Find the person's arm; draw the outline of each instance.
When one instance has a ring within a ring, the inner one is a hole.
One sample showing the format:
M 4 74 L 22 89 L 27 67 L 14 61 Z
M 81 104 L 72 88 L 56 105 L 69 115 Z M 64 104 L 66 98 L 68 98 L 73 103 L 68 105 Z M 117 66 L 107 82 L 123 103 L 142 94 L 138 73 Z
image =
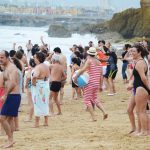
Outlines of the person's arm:
M 16 50 L 16 43 L 13 43 L 13 50 Z
M 28 70 L 27 77 L 26 75 L 25 88 L 29 87 L 28 86 L 28 84 L 31 79 L 31 70 Z
M 100 85 L 99 90 L 102 91 L 103 79 L 103 70 L 101 66 L 100 73 Z
M 64 68 L 62 68 L 62 81 L 66 80 L 67 78 L 67 76 L 64 71 Z
M 144 62 L 141 62 L 141 61 L 136 64 L 136 69 L 138 72 L 142 81 L 146 87 L 150 90 L 148 80 L 146 75 L 145 74 L 145 66 Z
M 87 60 L 82 68 L 80 69 L 79 70 L 77 74 L 74 78 L 74 82 L 78 83 L 77 82 L 77 78 L 90 67 L 90 60 Z
M 37 69 L 39 68 L 35 68 L 32 78 L 32 85 L 35 86 L 36 86 L 36 81 L 40 74 L 39 70 Z
M 43 45 L 44 47 L 46 43 L 44 42 L 43 37 L 42 35 L 41 38 L 40 38 Z
M 12 93 L 10 92 L 14 89 L 13 88 L 17 86 L 17 82 L 16 77 L 18 80 L 19 76 L 18 72 L 15 68 L 15 71 L 12 67 L 12 69 L 9 73 L 8 78 L 9 82 L 7 82 L 7 87 L 5 91 L 5 96 L 6 96 L 10 93 Z

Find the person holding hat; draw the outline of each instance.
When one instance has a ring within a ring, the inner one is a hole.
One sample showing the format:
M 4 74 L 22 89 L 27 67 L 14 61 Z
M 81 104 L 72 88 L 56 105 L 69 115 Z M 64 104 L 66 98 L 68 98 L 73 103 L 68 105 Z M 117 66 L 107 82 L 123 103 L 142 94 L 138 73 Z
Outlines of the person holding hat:
M 105 111 L 104 107 L 103 106 L 98 99 L 97 96 L 99 90 L 102 90 L 102 66 L 100 64 L 99 60 L 95 57 L 97 54 L 96 49 L 94 47 L 90 47 L 88 51 L 87 50 L 88 57 L 87 55 L 87 60 L 84 65 L 79 71 L 78 73 L 74 78 L 75 81 L 77 81 L 78 76 L 79 76 L 84 72 L 88 70 L 89 76 L 89 82 L 84 88 L 84 94 L 83 96 L 85 105 L 86 105 L 88 110 L 91 115 L 92 119 L 92 121 L 96 121 L 95 115 L 93 109 L 93 104 L 95 104 L 103 113 L 103 119 L 105 119 L 109 116 L 108 115 Z

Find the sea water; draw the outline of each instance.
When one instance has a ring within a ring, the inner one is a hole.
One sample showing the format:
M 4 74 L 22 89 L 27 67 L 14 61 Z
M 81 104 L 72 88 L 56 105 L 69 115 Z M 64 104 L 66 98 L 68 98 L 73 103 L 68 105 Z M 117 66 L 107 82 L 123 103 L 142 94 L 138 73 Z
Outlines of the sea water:
M 91 41 L 93 41 L 94 45 L 97 46 L 97 42 L 98 40 L 95 35 L 91 34 L 82 35 L 78 34 L 72 34 L 72 36 L 68 38 L 59 38 L 49 37 L 47 32 L 46 31 L 48 30 L 48 26 L 46 27 L 26 27 L 8 26 L 0 26 L 0 50 L 6 50 L 11 51 L 9 50 L 13 49 L 13 43 L 16 43 L 16 50 L 18 46 L 22 46 L 25 52 L 26 52 L 26 45 L 29 39 L 31 41 L 33 45 L 36 44 L 42 45 L 40 38 L 42 35 L 43 37 L 44 42 L 48 44 L 50 48 L 50 51 L 54 51 L 52 50 L 56 47 L 60 47 L 62 51 L 62 53 L 66 55 L 69 64 L 69 60 L 71 53 L 72 52 L 68 49 L 70 48 L 75 44 L 84 46 L 88 46 L 88 42 Z

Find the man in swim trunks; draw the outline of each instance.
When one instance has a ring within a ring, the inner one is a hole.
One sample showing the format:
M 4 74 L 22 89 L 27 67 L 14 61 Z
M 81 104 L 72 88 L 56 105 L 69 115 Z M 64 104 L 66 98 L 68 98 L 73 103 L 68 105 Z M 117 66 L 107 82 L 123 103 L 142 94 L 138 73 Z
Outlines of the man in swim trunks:
M 19 76 L 20 76 L 17 68 L 14 64 L 10 62 L 9 57 L 9 53 L 6 51 L 1 51 L 0 54 L 0 64 L 4 66 L 5 70 L 4 71 L 4 78 L 5 90 L 5 94 L 2 99 L 3 99 L 4 103 L 1 112 L 0 117 L 0 121 L 8 137 L 8 142 L 1 147 L 4 148 L 8 148 L 12 147 L 15 142 L 14 143 L 13 136 L 13 130 L 14 132 L 13 125 L 13 117 L 17 117 L 18 115 L 18 111 L 20 104 L 21 100 L 20 89 L 20 85 Z
M 67 77 L 67 59 L 65 55 L 63 55 L 61 49 L 58 47 L 54 48 L 54 50 L 55 54 L 59 55 L 60 60 L 59 61 L 62 66 L 63 66 L 64 70 L 64 72 L 66 75 Z M 66 78 L 64 81 L 63 79 L 61 83 L 60 96 L 60 104 L 63 104 L 64 88 L 66 82 Z
M 61 111 L 60 104 L 58 100 L 58 94 L 61 88 L 61 82 L 66 79 L 66 74 L 64 72 L 64 68 L 60 63 L 60 56 L 56 54 L 54 54 L 52 58 L 52 64 L 50 66 L 50 71 L 51 83 L 50 90 L 51 92 L 50 97 L 51 100 L 52 96 L 57 106 L 58 110 L 58 115 L 62 114 Z M 54 114 L 52 102 L 50 100 L 50 109 L 52 114 Z

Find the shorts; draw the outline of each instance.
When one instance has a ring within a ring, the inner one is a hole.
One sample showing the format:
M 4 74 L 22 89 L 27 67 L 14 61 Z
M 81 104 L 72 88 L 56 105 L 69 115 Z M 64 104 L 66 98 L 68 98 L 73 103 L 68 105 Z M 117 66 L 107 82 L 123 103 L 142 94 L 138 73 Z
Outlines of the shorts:
M 72 88 L 78 88 L 78 87 L 72 80 Z
M 61 82 L 57 81 L 52 81 L 50 87 L 50 91 L 57 92 L 59 92 L 61 88 Z
M 18 111 L 21 101 L 21 95 L 19 94 L 9 94 L 6 99 L 6 100 L 3 105 L 1 112 L 1 115 L 4 116 L 17 117 L 18 115 Z
M 116 75 L 118 71 L 117 67 L 115 70 L 111 70 L 109 66 L 108 66 L 106 70 L 106 74 L 103 76 L 106 78 L 110 78 L 115 79 Z

